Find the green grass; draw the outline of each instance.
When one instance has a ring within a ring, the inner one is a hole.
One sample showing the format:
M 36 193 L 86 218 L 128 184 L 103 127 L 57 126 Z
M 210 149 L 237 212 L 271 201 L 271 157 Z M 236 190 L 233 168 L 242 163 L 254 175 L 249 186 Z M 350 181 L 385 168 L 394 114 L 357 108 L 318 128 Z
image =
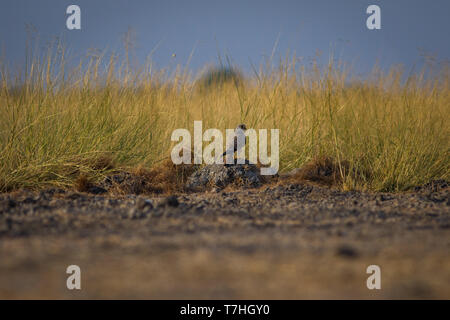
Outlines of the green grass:
M 243 81 L 230 81 L 208 90 L 200 90 L 191 75 L 181 69 L 169 76 L 164 70 L 155 71 L 148 65 L 132 71 L 125 65 L 117 65 L 114 59 L 90 58 L 85 67 L 68 68 L 63 52 L 56 56 L 49 56 L 47 60 L 30 62 L 25 81 L 19 82 L 19 74 L 13 74 L 3 65 L 1 69 L 0 100 L 0 191 L 10 191 L 25 187 L 38 189 L 51 186 L 70 187 L 81 174 L 99 180 L 112 169 L 107 165 L 100 165 L 106 160 L 112 162 L 115 168 L 152 167 L 168 156 L 173 145 L 170 140 L 171 132 L 178 127 L 193 130 L 193 120 L 203 120 L 203 128 L 233 128 L 239 123 L 246 123 L 248 128 L 280 128 L 280 169 L 284 171 L 299 167 L 317 156 L 331 157 L 339 161 L 347 161 L 352 168 L 343 179 L 342 188 L 379 191 L 401 191 L 437 179 L 449 179 L 449 120 L 450 108 L 449 67 L 442 68 L 439 75 L 425 77 L 425 72 L 410 75 L 406 82 L 401 82 L 402 74 L 397 67 L 386 73 L 376 69 L 365 79 L 355 80 L 345 68 L 331 65 L 324 68 L 314 67 L 308 71 L 288 60 L 278 67 L 264 66 L 254 72 L 254 76 Z M 358 172 L 357 178 L 352 172 Z

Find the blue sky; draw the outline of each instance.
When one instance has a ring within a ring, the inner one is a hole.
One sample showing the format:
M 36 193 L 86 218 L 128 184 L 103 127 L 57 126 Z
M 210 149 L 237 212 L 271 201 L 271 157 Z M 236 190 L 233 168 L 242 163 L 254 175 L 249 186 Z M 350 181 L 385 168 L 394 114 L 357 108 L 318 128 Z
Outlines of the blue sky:
M 423 62 L 422 53 L 432 54 L 440 61 L 450 59 L 449 25 L 450 1 L 446 0 L 425 1 L 421 0 L 316 0 L 312 1 L 296 0 L 229 0 L 225 1 L 209 0 L 190 1 L 172 0 L 70 0 L 2 0 L 0 6 L 0 46 L 2 54 L 10 64 L 19 65 L 24 61 L 27 34 L 25 24 L 32 24 L 39 34 L 39 42 L 42 47 L 56 36 L 62 37 L 73 55 L 84 54 L 90 48 L 114 50 L 120 52 L 123 46 L 122 36 L 130 27 L 135 35 L 134 59 L 141 63 L 156 46 L 152 59 L 157 67 L 162 68 L 179 64 L 185 65 L 191 52 L 195 50 L 190 66 L 194 71 L 207 64 L 218 63 L 217 54 L 230 56 L 234 64 L 249 70 L 250 62 L 257 65 L 270 55 L 276 42 L 275 58 L 285 57 L 287 53 L 294 53 L 306 61 L 319 52 L 327 59 L 332 49 L 336 58 L 352 63 L 358 72 L 365 73 L 377 62 L 384 68 L 394 64 L 402 64 L 409 68 Z M 81 30 L 67 30 L 66 25 L 66 7 L 75 3 L 81 7 Z M 366 7 L 375 3 L 381 7 L 381 30 L 367 30 L 366 25 Z

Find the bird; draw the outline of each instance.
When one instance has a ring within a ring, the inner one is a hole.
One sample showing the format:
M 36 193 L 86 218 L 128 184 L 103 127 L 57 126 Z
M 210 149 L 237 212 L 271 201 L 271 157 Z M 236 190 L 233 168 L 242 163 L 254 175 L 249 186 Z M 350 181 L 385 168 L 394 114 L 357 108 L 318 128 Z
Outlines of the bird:
M 235 131 L 235 135 L 233 141 L 227 146 L 226 150 L 222 155 L 222 157 L 228 154 L 233 154 L 238 151 L 243 147 L 245 147 L 245 132 L 247 129 L 245 124 L 240 124 L 236 127 Z M 242 143 L 243 140 L 243 145 Z

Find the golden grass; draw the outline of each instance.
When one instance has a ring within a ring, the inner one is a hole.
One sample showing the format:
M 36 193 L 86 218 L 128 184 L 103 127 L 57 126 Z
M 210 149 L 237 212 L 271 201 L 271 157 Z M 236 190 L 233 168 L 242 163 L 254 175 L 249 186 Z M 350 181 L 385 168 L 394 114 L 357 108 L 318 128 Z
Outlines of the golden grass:
M 295 63 L 295 59 L 281 62 L 279 67 L 263 66 L 244 81 L 233 81 L 209 90 L 197 90 L 191 76 L 180 68 L 169 77 L 164 71 L 153 71 L 150 64 L 132 72 L 126 65 L 118 65 L 114 58 L 91 57 L 86 63 L 74 68 L 67 67 L 63 50 L 59 55 L 31 63 L 25 79 L 20 81 L 18 74 L 13 74 L 3 65 L 1 69 L 0 100 L 0 191 L 9 191 L 24 187 L 29 188 L 85 186 L 86 181 L 98 181 L 114 170 L 140 167 L 153 168 L 168 158 L 172 144 L 169 137 L 175 128 L 187 128 L 193 132 L 193 120 L 202 120 L 204 128 L 233 128 L 239 123 L 246 123 L 248 128 L 280 128 L 280 169 L 285 171 L 302 166 L 313 159 L 327 157 L 345 165 L 346 170 L 340 170 L 340 188 L 391 191 L 401 191 L 434 179 L 449 179 L 449 122 L 450 106 L 449 69 L 446 65 L 437 76 L 426 76 L 426 71 L 411 75 L 403 82 L 401 70 L 395 67 L 385 74 L 376 68 L 366 79 L 355 80 L 344 67 L 331 65 L 320 69 L 316 64 L 309 71 Z

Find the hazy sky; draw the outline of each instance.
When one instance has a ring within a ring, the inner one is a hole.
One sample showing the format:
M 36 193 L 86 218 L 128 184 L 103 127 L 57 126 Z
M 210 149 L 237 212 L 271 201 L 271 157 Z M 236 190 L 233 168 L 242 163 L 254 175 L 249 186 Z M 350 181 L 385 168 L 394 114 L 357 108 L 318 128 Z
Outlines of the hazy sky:
M 378 60 L 382 66 L 401 63 L 408 67 L 421 62 L 421 52 L 432 53 L 441 61 L 450 58 L 449 24 L 450 0 L 315 0 L 311 1 L 299 0 L 200 0 L 70 0 L 0 0 L 0 46 L 3 54 L 10 63 L 21 64 L 24 60 L 27 35 L 25 25 L 32 24 L 38 31 L 41 47 L 55 36 L 61 36 L 74 54 L 81 54 L 92 48 L 118 50 L 122 48 L 122 36 L 130 28 L 134 29 L 136 43 L 135 56 L 138 61 L 142 61 L 157 46 L 152 59 L 158 67 L 165 67 L 186 63 L 191 52 L 195 48 L 190 67 L 196 69 L 208 63 L 217 63 L 218 52 L 229 55 L 234 63 L 249 71 L 250 62 L 258 65 L 265 56 L 270 56 L 274 45 L 278 41 L 275 57 L 284 56 L 290 52 L 306 59 L 313 57 L 318 50 L 327 58 L 332 47 L 336 57 L 353 63 L 359 72 L 367 71 Z M 366 7 L 375 3 L 381 7 L 381 30 L 368 30 L 366 26 Z M 66 25 L 66 9 L 71 3 L 81 7 L 81 30 L 67 30 Z

